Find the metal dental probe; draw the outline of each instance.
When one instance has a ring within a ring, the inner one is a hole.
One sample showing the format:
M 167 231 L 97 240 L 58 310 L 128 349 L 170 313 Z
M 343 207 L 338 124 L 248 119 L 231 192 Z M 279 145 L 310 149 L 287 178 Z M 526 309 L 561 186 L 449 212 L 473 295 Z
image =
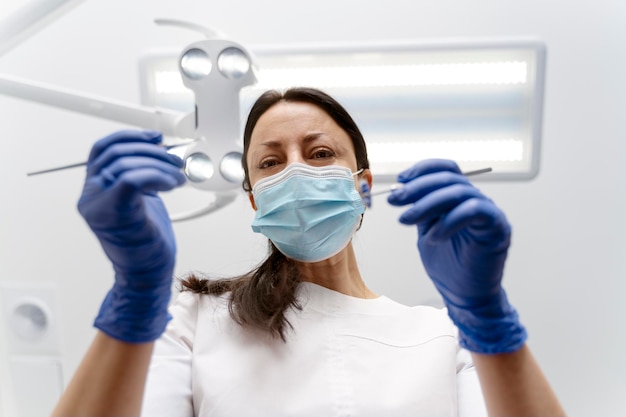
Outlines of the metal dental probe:
M 56 167 L 48 169 L 31 172 L 27 173 L 26 176 L 31 176 L 43 174 L 57 171 L 80 167 L 87 165 L 87 161 L 83 162 L 72 164 Z M 190 141 L 188 142 L 183 142 L 178 144 L 166 145 L 159 145 L 168 150 L 181 146 L 188 145 L 194 141 Z
M 394 184 L 387 189 L 380 190 L 375 192 L 371 192 L 364 195 L 367 197 L 389 193 L 404 186 L 404 184 L 398 183 Z M 491 167 L 484 168 L 465 172 L 461 174 L 467 177 L 490 172 L 493 171 Z

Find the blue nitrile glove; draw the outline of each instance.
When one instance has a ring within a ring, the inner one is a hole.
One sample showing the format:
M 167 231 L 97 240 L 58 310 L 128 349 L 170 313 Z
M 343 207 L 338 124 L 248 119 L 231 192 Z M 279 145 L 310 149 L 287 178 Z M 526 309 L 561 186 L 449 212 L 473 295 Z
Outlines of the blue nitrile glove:
M 78 210 L 97 237 L 113 265 L 115 273 L 115 283 L 104 300 L 94 325 L 113 338 L 132 343 L 148 342 L 157 339 L 163 332 L 169 319 L 167 309 L 171 294 L 171 286 L 175 260 L 176 245 L 172 227 L 166 208 L 156 192 L 170 190 L 184 183 L 185 177 L 181 170 L 183 163 L 180 157 L 168 154 L 164 148 L 156 145 L 163 139 L 159 132 L 130 130 L 115 133 L 100 140 L 93 146 L 87 164 L 87 175 L 82 194 L 78 203 Z
M 418 246 L 425 269 L 444 299 L 449 315 L 459 330 L 460 344 L 470 351 L 489 354 L 517 351 L 525 342 L 527 335 L 514 308 L 509 304 L 501 283 L 505 261 L 510 242 L 511 227 L 502 211 L 464 177 L 455 162 L 447 160 L 431 159 L 420 162 L 399 174 L 398 179 L 404 186 L 392 192 L 387 199 L 389 203 L 396 206 L 411 205 L 401 216 L 399 220 L 402 224 L 418 225 Z

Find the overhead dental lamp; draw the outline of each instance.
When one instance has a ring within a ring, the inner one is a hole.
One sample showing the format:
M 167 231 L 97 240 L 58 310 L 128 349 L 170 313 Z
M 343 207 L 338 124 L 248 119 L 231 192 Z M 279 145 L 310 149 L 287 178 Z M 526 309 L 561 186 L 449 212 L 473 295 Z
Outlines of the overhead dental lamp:
M 201 31 L 210 38 L 195 42 L 183 49 L 178 58 L 178 68 L 183 84 L 193 93 L 195 104 L 192 111 L 186 112 L 134 105 L 8 76 L 0 76 L 0 93 L 136 126 L 160 131 L 165 136 L 177 138 L 174 143 L 165 144 L 175 152 L 183 150 L 184 171 L 192 187 L 215 192 L 215 198 L 204 207 L 172 215 L 172 220 L 186 220 L 212 212 L 232 202 L 238 196 L 235 190 L 241 187 L 244 174 L 241 163 L 242 153 L 239 113 L 239 98 L 241 89 L 256 82 L 255 65 L 249 52 L 240 44 L 225 38 L 213 31 L 184 22 L 160 19 L 157 24 L 178 26 Z M 37 174 L 84 165 L 79 163 L 31 173 Z
M 198 41 L 190 45 L 180 54 L 179 67 L 184 85 L 194 92 L 195 100 L 195 112 L 191 114 L 195 119 L 195 141 L 187 147 L 184 155 L 185 165 L 185 173 L 193 186 L 206 190 L 226 190 L 241 186 L 243 178 L 243 170 L 241 164 L 242 150 L 239 146 L 240 129 L 239 112 L 239 94 L 242 87 L 255 83 L 256 81 L 250 56 L 242 46 L 232 41 L 217 39 Z

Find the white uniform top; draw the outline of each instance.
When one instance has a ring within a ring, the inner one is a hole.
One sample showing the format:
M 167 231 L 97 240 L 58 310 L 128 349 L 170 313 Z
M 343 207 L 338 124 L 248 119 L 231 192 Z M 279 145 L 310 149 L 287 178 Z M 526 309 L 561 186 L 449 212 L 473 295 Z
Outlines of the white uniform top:
M 425 306 L 407 307 L 382 296 L 375 299 L 361 299 L 345 295 L 311 283 L 301 283 L 297 292 L 303 311 L 288 310 L 287 316 L 293 327 L 288 333 L 286 343 L 259 331 L 241 327 L 232 320 L 228 311 L 228 298 L 182 292 L 171 308 L 173 318 L 161 339 L 157 342 L 150 369 L 143 406 L 143 417 L 229 416 L 234 417 L 265 416 L 269 417 L 292 416 L 328 417 L 337 416 L 378 417 L 407 416 L 487 416 L 479 384 L 469 353 L 458 346 L 455 328 L 444 310 Z

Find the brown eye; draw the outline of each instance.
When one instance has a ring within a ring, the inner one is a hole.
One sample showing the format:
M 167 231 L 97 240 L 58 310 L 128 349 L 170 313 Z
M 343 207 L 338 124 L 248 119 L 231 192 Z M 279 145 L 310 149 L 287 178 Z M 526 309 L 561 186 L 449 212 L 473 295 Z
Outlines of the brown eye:
M 276 160 L 272 159 L 268 159 L 260 162 L 258 166 L 259 169 L 264 169 L 273 167 L 277 165 L 278 163 Z
M 316 150 L 313 154 L 313 159 L 325 159 L 330 158 L 335 156 L 334 152 L 330 151 L 332 150 L 327 149 L 323 148 L 325 149 L 320 149 Z

